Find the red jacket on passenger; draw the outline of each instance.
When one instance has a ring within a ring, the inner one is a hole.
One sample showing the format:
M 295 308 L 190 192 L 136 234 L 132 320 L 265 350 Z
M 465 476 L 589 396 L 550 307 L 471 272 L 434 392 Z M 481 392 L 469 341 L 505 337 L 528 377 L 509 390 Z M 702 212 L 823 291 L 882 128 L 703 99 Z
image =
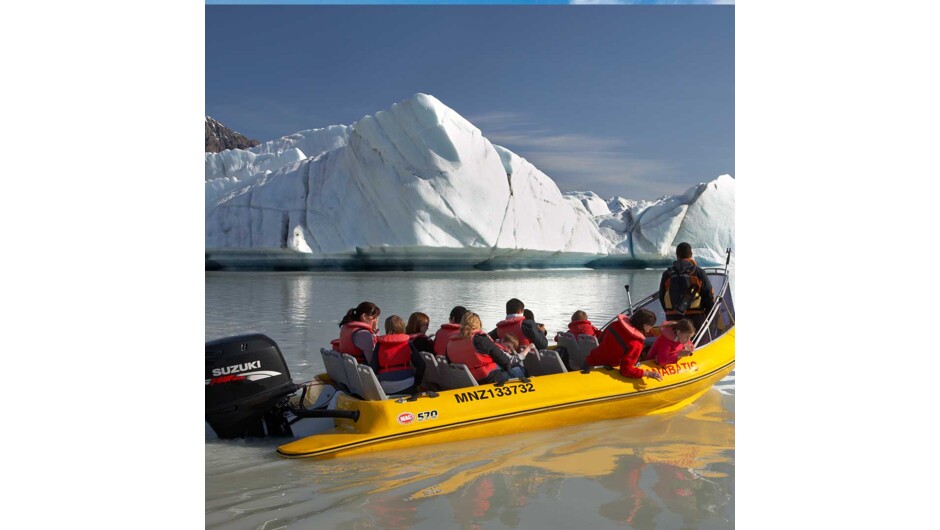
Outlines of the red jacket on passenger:
M 450 338 L 459 332 L 460 328 L 459 324 L 447 323 L 442 325 L 440 329 L 435 333 L 433 352 L 436 355 L 441 356 L 445 356 L 448 342 Z
M 523 321 L 525 320 L 524 316 L 518 316 L 498 322 L 496 328 L 499 340 L 501 340 L 508 334 L 513 334 L 519 341 L 520 347 L 524 347 L 532 342 L 524 333 L 522 326 Z
M 571 322 L 568 326 L 570 334 L 571 332 L 576 338 L 579 334 L 583 334 L 596 337 L 600 343 L 603 337 L 603 332 L 597 328 L 588 320 L 579 320 Z
M 466 365 L 472 375 L 478 382 L 486 378 L 489 373 L 499 368 L 499 366 L 490 355 L 478 351 L 473 344 L 473 338 L 477 335 L 486 335 L 484 331 L 476 330 L 470 337 L 466 338 L 457 335 L 451 338 L 447 347 L 446 358 L 452 363 L 458 363 Z
M 373 345 L 376 339 L 371 325 L 360 321 L 350 321 L 341 328 L 339 342 L 339 348 L 337 351 L 351 355 L 355 357 L 359 364 L 366 364 L 366 359 L 363 351 L 355 345 L 352 339 L 353 334 L 360 330 L 367 330 L 372 335 Z
M 411 371 L 411 348 L 409 342 L 410 336 L 406 334 L 391 334 L 381 336 L 377 338 L 377 361 L 378 367 L 377 374 L 383 374 L 391 372 L 404 371 Z
M 626 316 L 621 314 L 615 321 L 608 326 L 598 347 L 591 351 L 585 361 L 586 366 L 607 365 L 620 367 L 620 373 L 626 377 L 640 379 L 644 378 L 644 370 L 635 366 L 644 346 L 644 334 L 631 326 Z
M 679 354 L 688 346 L 690 350 L 695 348 L 691 340 L 684 343 L 679 342 L 677 334 L 672 326 L 661 325 L 660 328 L 660 335 L 656 340 L 647 354 L 647 358 L 655 360 L 657 364 L 664 366 L 677 363 L 679 358 Z

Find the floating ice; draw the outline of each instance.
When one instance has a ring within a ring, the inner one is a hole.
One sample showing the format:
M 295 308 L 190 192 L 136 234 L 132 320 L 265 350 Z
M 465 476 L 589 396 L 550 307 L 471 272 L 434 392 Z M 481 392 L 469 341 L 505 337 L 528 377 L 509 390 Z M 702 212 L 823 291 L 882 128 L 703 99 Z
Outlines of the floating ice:
M 351 125 L 304 131 L 248 149 L 206 154 L 206 259 L 222 266 L 310 266 L 351 263 L 357 266 L 471 265 L 484 267 L 578 265 L 638 261 L 671 261 L 676 243 L 689 240 L 700 260 L 720 262 L 725 248 L 733 244 L 734 181 L 729 175 L 693 187 L 682 195 L 654 201 L 634 201 L 617 197 L 606 201 L 592 192 L 561 193 L 554 181 L 522 157 L 487 140 L 478 128 L 430 95 L 418 94 Z

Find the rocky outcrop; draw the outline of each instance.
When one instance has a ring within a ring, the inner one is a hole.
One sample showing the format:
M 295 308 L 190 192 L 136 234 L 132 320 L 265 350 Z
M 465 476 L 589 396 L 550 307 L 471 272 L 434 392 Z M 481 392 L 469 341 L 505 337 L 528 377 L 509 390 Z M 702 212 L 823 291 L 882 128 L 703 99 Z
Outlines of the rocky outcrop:
M 243 135 L 228 128 L 213 118 L 206 116 L 205 127 L 205 152 L 220 152 L 229 149 L 244 149 L 260 145 L 260 141 L 251 139 Z

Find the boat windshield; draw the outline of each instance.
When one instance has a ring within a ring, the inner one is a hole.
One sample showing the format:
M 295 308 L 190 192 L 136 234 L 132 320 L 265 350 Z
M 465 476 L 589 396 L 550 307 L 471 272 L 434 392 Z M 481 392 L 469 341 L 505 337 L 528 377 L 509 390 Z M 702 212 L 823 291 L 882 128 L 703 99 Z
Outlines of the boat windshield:
M 721 269 L 705 269 L 716 296 L 716 302 L 708 316 L 702 329 L 697 332 L 693 341 L 696 347 L 700 347 L 719 337 L 734 326 L 735 319 L 734 307 L 730 288 L 726 284 L 727 275 Z M 657 323 L 665 321 L 665 313 L 658 299 L 658 293 L 653 293 L 638 302 L 634 307 L 634 311 L 641 309 L 647 309 L 655 314 Z M 624 312 L 629 315 L 633 313 L 629 311 Z
M 708 270 L 708 276 L 716 296 L 715 304 L 709 314 L 702 329 L 696 335 L 694 342 L 697 348 L 719 337 L 735 325 L 735 312 L 730 288 L 726 283 L 727 276 L 722 273 L 714 273 Z

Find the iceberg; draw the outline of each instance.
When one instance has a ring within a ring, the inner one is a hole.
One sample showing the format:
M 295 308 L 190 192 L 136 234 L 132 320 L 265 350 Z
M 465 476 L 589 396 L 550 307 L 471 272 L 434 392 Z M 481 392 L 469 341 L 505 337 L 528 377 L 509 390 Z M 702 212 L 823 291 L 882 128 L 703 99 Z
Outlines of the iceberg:
M 354 269 L 388 268 L 405 269 L 464 267 L 488 268 L 625 265 L 672 261 L 675 244 L 684 239 L 692 243 L 697 258 L 715 262 L 723 261 L 724 249 L 733 243 L 734 180 L 729 175 L 691 188 L 682 195 L 653 201 L 605 200 L 591 192 L 562 193 L 553 180 L 521 156 L 491 142 L 474 125 L 435 98 L 421 93 L 356 122 L 304 131 L 250 148 L 206 154 L 206 196 L 205 239 L 207 268 L 303 268 L 340 267 Z

